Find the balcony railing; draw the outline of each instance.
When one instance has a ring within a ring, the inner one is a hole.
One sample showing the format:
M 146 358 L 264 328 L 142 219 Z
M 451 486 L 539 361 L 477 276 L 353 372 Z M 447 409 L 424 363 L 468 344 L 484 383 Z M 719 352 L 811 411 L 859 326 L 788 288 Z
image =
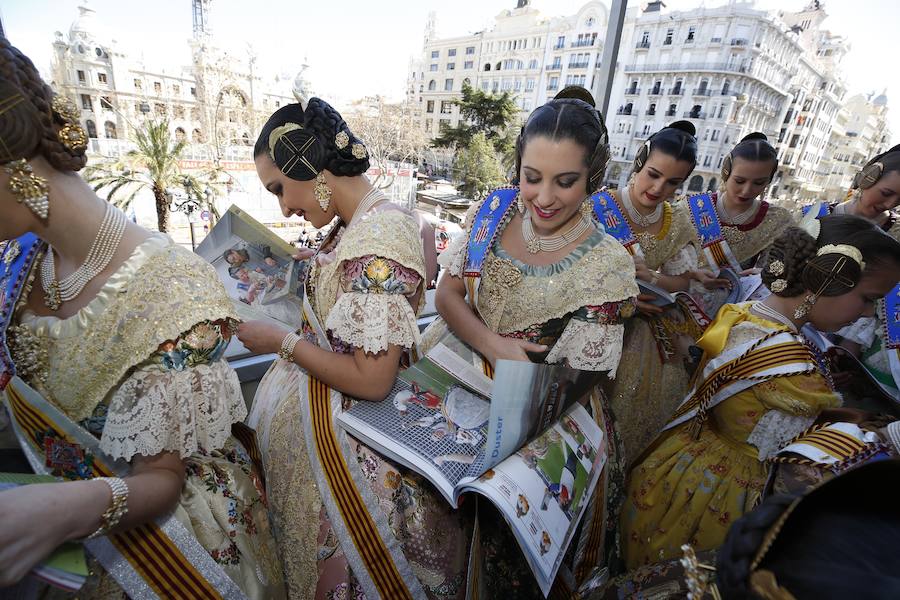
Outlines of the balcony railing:
M 667 112 L 666 110 L 665 116 L 670 117 L 672 117 L 676 115 L 676 111 L 674 110 L 668 110 Z
M 561 63 L 552 63 L 554 64 L 546 65 L 546 70 L 561 70 L 562 66 Z
M 732 38 L 730 44 L 732 46 L 745 46 L 749 44 L 749 40 L 745 38 Z
M 616 111 L 617 116 L 618 115 L 629 116 L 633 114 L 632 110 L 630 109 L 625 109 L 621 108 Z
M 632 87 L 625 90 L 625 95 L 639 95 L 641 91 L 641 89 L 636 87 Z
M 558 90 L 558 84 L 548 84 L 547 89 L 549 91 L 553 91 Z
M 694 43 L 694 38 L 686 38 L 684 41 L 685 44 L 690 44 Z
M 576 41 L 571 43 L 571 47 L 574 48 L 586 47 L 593 46 L 594 42 L 590 40 L 584 40 L 582 41 Z
M 641 41 L 636 44 L 636 49 L 649 49 L 650 47 L 650 42 Z
M 720 37 L 714 37 L 710 39 L 710 43 L 713 44 L 717 44 L 722 43 L 722 38 Z
M 689 111 L 683 113 L 683 118 L 695 119 L 699 120 L 702 119 L 706 119 L 707 115 L 705 112 L 699 112 Z
M 645 115 L 649 116 L 653 116 L 657 113 L 655 112 L 657 111 L 648 109 L 645 113 Z
M 587 68 L 589 64 L 589 61 L 585 61 L 583 62 L 571 62 L 568 64 L 568 68 L 572 69 L 573 68 Z
M 662 94 L 664 90 L 660 87 L 654 87 L 647 93 L 652 96 L 657 96 Z
M 627 72 L 668 72 L 691 71 L 720 71 L 740 73 L 748 73 L 748 68 L 745 66 L 741 66 L 724 63 L 702 62 L 700 63 L 673 63 L 645 64 L 641 65 L 635 64 L 626 65 L 624 69 Z
M 712 96 L 712 91 L 710 88 L 698 87 L 693 89 L 693 96 Z
M 671 88 L 669 92 L 669 95 L 678 96 L 683 95 L 684 91 L 684 89 L 680 87 L 674 87 L 676 88 Z

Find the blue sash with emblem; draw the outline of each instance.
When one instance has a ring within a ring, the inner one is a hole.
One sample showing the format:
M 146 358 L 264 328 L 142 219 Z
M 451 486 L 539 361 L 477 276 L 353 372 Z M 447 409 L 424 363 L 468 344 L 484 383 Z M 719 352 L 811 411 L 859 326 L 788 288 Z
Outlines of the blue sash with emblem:
M 486 258 L 507 215 L 514 206 L 519 189 L 511 186 L 497 189 L 488 194 L 476 214 L 471 225 L 463 271 L 463 275 L 468 295 L 470 305 L 477 311 L 477 298 L 482 269 Z
M 820 219 L 830 214 L 831 210 L 829 206 L 826 202 L 820 202 L 812 204 L 802 207 L 801 210 L 802 216 L 806 216 L 811 211 L 816 210 L 816 218 Z
M 618 240 L 632 256 L 643 256 L 640 246 L 618 203 L 609 191 L 604 188 L 594 193 L 590 198 L 595 218 L 605 228 L 606 232 Z
M 29 233 L 18 238 L 5 242 L 0 255 L 0 390 L 4 389 L 7 384 L 16 373 L 7 342 L 7 330 L 12 320 L 14 309 L 25 283 L 31 264 L 41 245 L 41 240 L 33 234 Z
M 885 330 L 885 349 L 889 358 L 890 369 L 896 386 L 900 388 L 900 283 L 885 296 L 883 303 L 883 312 L 880 316 Z
M 688 203 L 692 221 L 706 259 L 710 267 L 730 268 L 738 274 L 742 271 L 740 264 L 734 255 L 725 239 L 717 213 L 715 203 L 709 193 L 703 193 L 688 197 Z

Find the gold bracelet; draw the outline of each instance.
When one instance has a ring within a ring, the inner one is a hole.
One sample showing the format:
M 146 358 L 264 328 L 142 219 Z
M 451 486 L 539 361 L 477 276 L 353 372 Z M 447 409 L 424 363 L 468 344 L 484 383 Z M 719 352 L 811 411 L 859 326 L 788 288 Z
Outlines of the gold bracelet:
M 112 493 L 112 499 L 110 504 L 106 511 L 101 515 L 101 524 L 99 528 L 85 539 L 88 540 L 105 535 L 115 528 L 127 512 L 128 487 L 125 481 L 120 478 L 112 478 L 103 477 L 94 479 L 97 481 L 102 481 L 108 485 Z
M 282 341 L 280 350 L 279 350 L 278 355 L 281 359 L 289 362 L 293 362 L 293 351 L 299 341 L 303 338 L 294 332 L 291 332 L 286 335 Z

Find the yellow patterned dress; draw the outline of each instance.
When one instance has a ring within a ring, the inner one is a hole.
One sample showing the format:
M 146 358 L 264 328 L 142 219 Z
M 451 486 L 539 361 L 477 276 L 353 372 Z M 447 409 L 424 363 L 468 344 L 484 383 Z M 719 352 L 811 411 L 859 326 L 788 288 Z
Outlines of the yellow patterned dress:
M 234 324 L 231 303 L 211 266 L 159 233 L 140 244 L 125 263 L 109 278 L 97 296 L 74 316 L 65 319 L 35 315 L 20 305 L 17 324 L 10 328 L 11 353 L 22 377 L 71 419 L 100 439 L 100 448 L 111 457 L 129 460 L 138 455 L 150 456 L 165 451 L 179 453 L 185 462 L 186 482 L 174 515 L 250 598 L 267 599 L 285 596 L 279 560 L 270 530 L 260 479 L 244 447 L 231 436 L 232 423 L 240 423 L 247 413 L 237 376 L 223 357 Z M 122 597 L 122 589 L 97 565 L 83 592 L 85 597 Z M 36 347 L 47 353 L 39 365 L 18 356 Z M 26 298 L 41 263 L 38 257 L 31 270 L 30 281 L 21 298 Z
M 712 408 L 697 440 L 689 432 L 690 422 L 664 432 L 629 475 L 628 497 L 622 511 L 621 530 L 627 566 L 631 568 L 679 557 L 681 544 L 690 544 L 698 551 L 713 549 L 722 543 L 731 524 L 753 507 L 763 490 L 767 473 L 763 460 L 774 455 L 790 440 L 811 425 L 821 410 L 838 406 L 840 402 L 823 373 L 816 372 L 769 379 L 730 396 Z M 735 324 L 728 330 L 724 351 L 750 343 L 776 331 L 786 331 L 785 327 L 749 313 L 750 304 L 725 306 L 710 330 L 721 320 L 728 319 Z
M 352 353 L 359 349 L 375 354 L 393 345 L 409 350 L 419 339 L 416 312 L 421 307 L 426 270 L 418 225 L 412 216 L 384 202 L 345 226 L 341 224 L 325 239 L 311 268 L 307 286 L 311 306 L 324 328 L 335 353 Z M 354 599 L 365 597 L 365 591 L 344 548 L 354 543 L 328 518 L 308 450 L 301 393 L 309 384 L 308 374 L 296 364 L 277 360 L 260 382 L 247 423 L 256 430 L 266 472 L 271 516 L 291 598 Z M 376 523 L 384 523 L 426 596 L 434 598 L 461 598 L 465 596 L 465 573 L 472 524 L 463 511 L 453 511 L 443 497 L 422 477 L 388 459 L 351 437 L 349 441 L 357 463 L 348 466 L 358 470 L 378 506 L 369 514 Z M 304 326 L 303 336 L 317 344 L 315 332 Z M 344 396 L 345 407 L 354 401 Z
M 658 317 L 651 317 L 638 313 L 626 322 L 624 347 L 619 370 L 609 394 L 617 429 L 622 438 L 628 463 L 632 463 L 667 422 L 688 390 L 689 376 L 684 364 L 686 349 L 681 347 L 673 357 L 663 360 L 660 350 L 660 335 L 672 340 L 693 340 L 701 333 L 676 311 L 672 310 Z M 693 236 L 693 229 L 685 202 L 669 203 L 664 204 L 663 225 L 658 234 L 642 233 L 636 235 L 648 268 L 669 275 L 680 275 L 696 267 L 696 256 L 690 244 Z

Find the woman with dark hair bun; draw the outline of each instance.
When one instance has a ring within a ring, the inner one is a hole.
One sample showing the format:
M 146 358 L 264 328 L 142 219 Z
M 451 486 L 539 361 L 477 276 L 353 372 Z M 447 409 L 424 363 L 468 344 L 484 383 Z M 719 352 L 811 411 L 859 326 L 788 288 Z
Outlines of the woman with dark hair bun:
M 721 285 L 709 272 L 698 270 L 696 252 L 691 244 L 693 229 L 685 202 L 670 202 L 678 188 L 682 186 L 696 165 L 697 149 L 694 126 L 686 121 L 677 121 L 650 136 L 635 158 L 632 175 L 626 187 L 611 193 L 637 242 L 632 246 L 638 281 L 672 292 L 687 291 L 692 281 L 700 279 L 710 286 Z M 688 388 L 689 375 L 685 366 L 686 350 L 703 331 L 680 305 L 666 309 L 640 302 L 641 313 L 627 322 L 622 366 L 610 392 L 610 400 L 623 440 L 628 461 L 632 462 L 666 423 Z M 638 300 L 649 300 L 653 296 L 639 296 Z
M 806 323 L 823 332 L 834 331 L 861 316 L 872 316 L 876 301 L 885 295 L 900 277 L 900 244 L 863 218 L 834 215 L 821 220 L 805 219 L 804 228 L 790 227 L 768 248 L 761 277 L 773 294 L 760 302 L 724 306 L 697 344 L 705 351 L 696 382 L 666 428 L 631 472 L 621 526 L 627 564 L 630 568 L 679 556 L 682 544 L 691 543 L 699 552 L 720 546 L 730 525 L 758 502 L 767 478 L 767 462 L 818 420 L 835 421 L 826 411 L 841 406 L 823 355 L 800 331 Z
M 832 207 L 832 214 L 851 214 L 867 218 L 895 239 L 900 240 L 900 213 L 896 210 L 900 203 L 900 145 L 870 159 L 855 177 L 848 201 Z M 889 394 L 900 402 L 900 356 L 896 348 L 889 348 L 890 341 L 886 335 L 889 323 L 896 322 L 897 318 L 889 321 L 884 299 L 877 308 L 875 317 L 861 319 L 852 325 L 837 332 L 840 345 L 859 357 L 868 370 Z M 900 331 L 890 336 L 896 338 Z M 900 294 L 900 285 L 895 292 Z
M 267 498 L 291 598 L 432 596 L 437 589 L 448 598 L 463 595 L 470 522 L 452 510 L 431 485 L 347 435 L 336 423 L 336 416 L 354 402 L 382 401 L 393 386 L 402 363 L 407 365 L 419 338 L 416 315 L 424 303 L 425 284 L 434 278 L 434 236 L 430 229 L 422 231 L 414 215 L 392 203 L 363 176 L 369 165 L 367 149 L 332 106 L 314 97 L 305 105 L 293 103 L 277 110 L 264 125 L 255 146 L 256 171 L 265 188 L 275 196 L 285 217 L 300 215 L 318 229 L 335 222 L 312 256 L 305 284 L 303 324 L 298 333 L 257 321 L 241 323 L 237 335 L 248 348 L 259 353 L 277 353 L 279 357 L 260 381 L 247 422 L 256 432 L 266 473 Z
M 36 473 L 57 478 L 0 492 L 0 588 L 16 583 L 66 541 L 82 542 L 89 555 L 90 574 L 78 594 L 92 598 L 282 598 L 285 594 L 281 571 L 249 438 L 241 422 L 247 413 L 237 375 L 223 356 L 238 319 L 213 267 L 163 234 L 150 232 L 129 221 L 119 209 L 98 196 L 77 173 L 84 165 L 87 140 L 78 110 L 70 99 L 50 91 L 29 59 L 0 36 L 0 216 L 0 368 L 0 397 L 6 401 L 20 447 Z M 57 597 L 61 592 L 34 581 L 23 584 L 22 596 Z
M 742 273 L 754 268 L 762 252 L 780 233 L 793 224 L 793 219 L 787 210 L 769 203 L 764 198 L 766 188 L 770 185 L 778 167 L 777 152 L 761 132 L 753 132 L 744 137 L 724 158 L 721 169 L 721 182 L 717 193 L 711 195 L 727 246 L 739 265 Z M 727 296 L 727 290 L 710 290 L 694 285 L 691 292 L 700 300 L 707 314 L 715 315 Z M 728 267 L 730 263 L 707 265 L 708 258 L 704 258 L 700 264 L 717 272 L 721 268 Z M 699 234 L 695 237 L 695 244 L 700 247 Z
M 448 272 L 439 283 L 436 303 L 442 318 L 425 331 L 426 346 L 434 344 L 450 332 L 474 350 L 488 371 L 500 359 L 560 364 L 612 377 L 619 366 L 625 319 L 634 313 L 633 297 L 637 294 L 633 261 L 627 251 L 593 219 L 590 197 L 600 186 L 609 156 L 606 127 L 588 92 L 569 90 L 531 112 L 516 142 L 518 185 L 496 189 L 469 210 L 466 234 L 440 257 Z M 614 535 L 605 536 L 606 524 L 616 522 L 615 511 L 621 500 L 623 468 L 615 439 L 615 428 L 598 393 L 594 393 L 588 409 L 610 438 L 604 476 L 595 493 L 597 504 L 589 525 L 578 531 L 571 545 L 580 549 L 572 561 L 566 563 L 575 577 L 576 588 L 588 579 L 594 569 L 611 563 L 616 545 Z M 505 520 L 492 507 L 480 504 L 478 555 L 478 596 L 492 598 L 542 596 Z M 570 583 L 558 577 L 556 585 L 567 590 Z

